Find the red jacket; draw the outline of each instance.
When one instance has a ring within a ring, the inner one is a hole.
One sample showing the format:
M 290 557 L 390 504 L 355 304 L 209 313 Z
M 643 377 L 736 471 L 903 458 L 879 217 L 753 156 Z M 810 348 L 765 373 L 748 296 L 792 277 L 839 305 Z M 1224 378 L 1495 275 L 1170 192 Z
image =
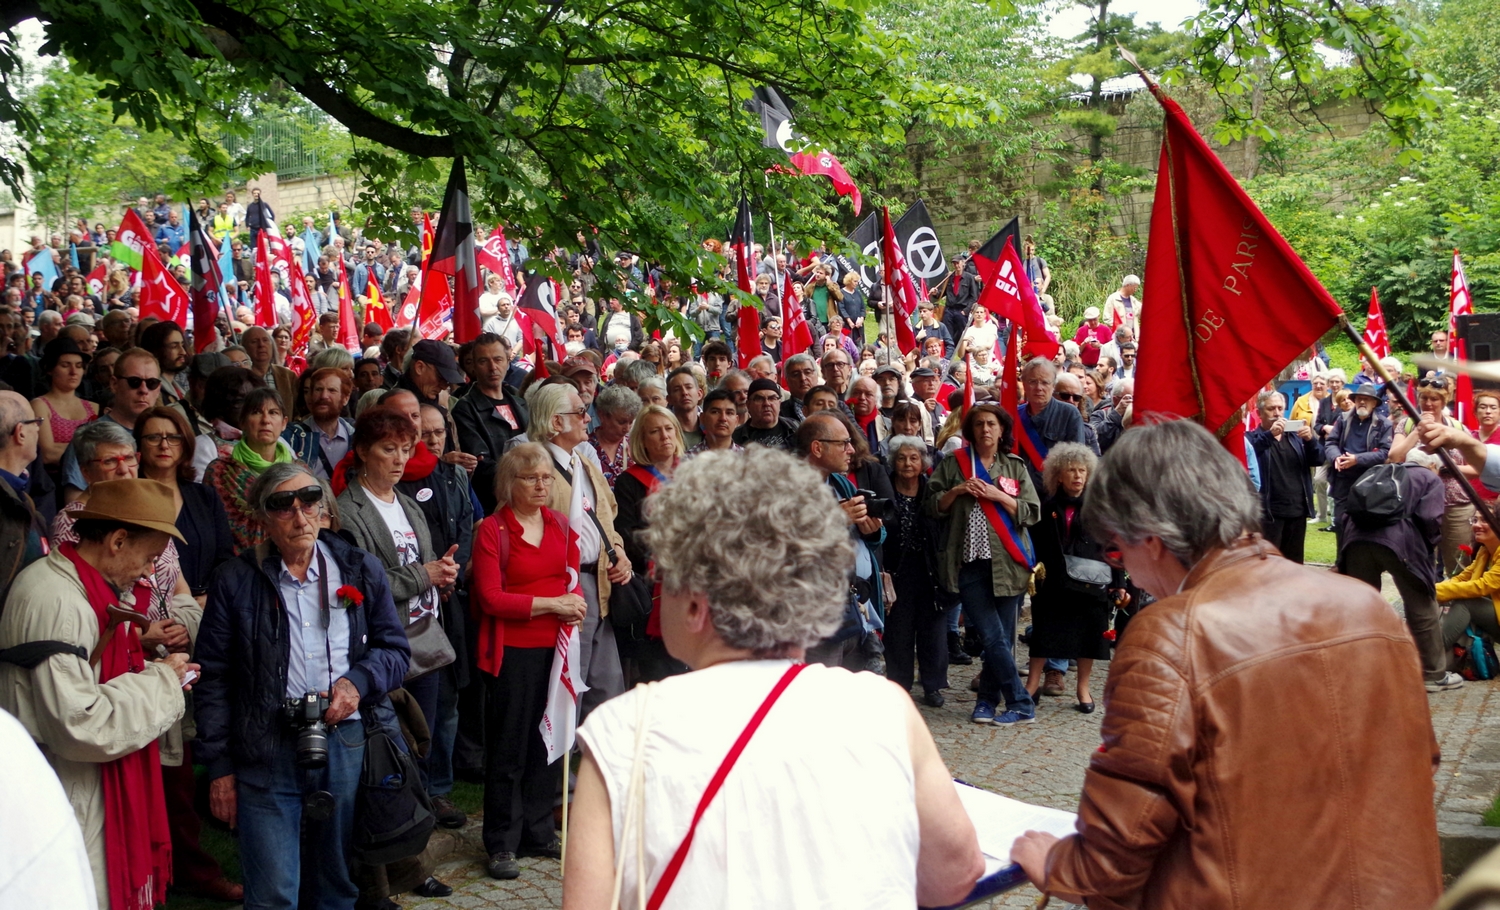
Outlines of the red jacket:
M 476 530 L 472 554 L 471 597 L 478 628 L 477 663 L 480 670 L 493 676 L 498 675 L 505 648 L 555 647 L 560 620 L 552 613 L 532 617 L 532 607 L 535 597 L 557 597 L 569 592 L 582 594 L 578 587 L 579 552 L 576 534 L 569 529 L 567 516 L 544 507 L 544 535 L 538 547 L 525 542 L 522 529 L 509 505 L 484 519 Z

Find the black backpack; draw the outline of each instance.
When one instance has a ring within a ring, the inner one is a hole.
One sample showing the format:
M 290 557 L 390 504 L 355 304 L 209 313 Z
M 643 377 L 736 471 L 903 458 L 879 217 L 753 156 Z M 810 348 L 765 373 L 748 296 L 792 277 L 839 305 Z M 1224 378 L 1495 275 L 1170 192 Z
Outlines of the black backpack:
M 436 824 L 436 818 L 415 761 L 377 721 L 366 722 L 366 743 L 357 797 L 352 851 L 355 860 L 370 865 L 382 865 L 423 853 Z
M 1355 481 L 1346 498 L 1345 510 L 1358 528 L 1369 529 L 1387 526 L 1398 522 L 1409 514 L 1411 502 L 1410 481 L 1405 464 L 1379 464 L 1368 469 Z

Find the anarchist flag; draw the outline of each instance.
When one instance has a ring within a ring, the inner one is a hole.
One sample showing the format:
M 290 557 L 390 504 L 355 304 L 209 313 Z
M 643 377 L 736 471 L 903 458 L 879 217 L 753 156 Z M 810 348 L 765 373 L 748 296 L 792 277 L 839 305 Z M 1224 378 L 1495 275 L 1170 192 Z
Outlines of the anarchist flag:
M 1134 408 L 1137 414 L 1155 413 L 1193 419 L 1211 431 L 1243 462 L 1241 406 L 1339 321 L 1341 309 L 1197 133 L 1183 110 L 1147 77 L 1148 86 L 1166 112 L 1142 298 L 1153 302 L 1141 308 Z
M 758 264 L 754 260 L 753 226 L 747 198 L 742 195 L 739 201 L 737 213 L 730 239 L 736 262 L 736 286 L 747 295 L 754 293 L 754 281 Z M 762 353 L 760 339 L 760 312 L 756 307 L 742 302 L 739 308 L 736 342 L 739 369 L 747 369 L 750 360 Z
M 452 302 L 452 322 L 454 339 L 461 343 L 471 341 L 480 334 L 481 320 L 478 300 L 483 288 L 477 264 L 472 213 L 462 155 L 453 162 L 434 239 L 429 270 L 453 277 Z
M 536 358 L 539 365 L 548 356 L 556 357 L 564 348 L 565 338 L 560 335 L 558 317 L 556 289 L 551 281 L 539 273 L 532 273 L 529 277 L 524 291 L 518 304 L 519 308 L 526 311 L 531 327 L 530 346 L 536 348 Z M 546 341 L 546 348 L 539 345 L 539 341 Z
M 779 148 L 789 156 L 792 171 L 805 175 L 821 175 L 829 177 L 838 195 L 851 196 L 854 215 L 858 215 L 862 207 L 862 197 L 856 185 L 840 161 L 825 149 L 818 148 L 805 136 L 795 131 L 791 123 L 790 102 L 772 87 L 760 86 L 755 89 L 753 97 L 745 103 L 745 109 L 760 116 L 764 132 L 763 146 L 767 148 Z

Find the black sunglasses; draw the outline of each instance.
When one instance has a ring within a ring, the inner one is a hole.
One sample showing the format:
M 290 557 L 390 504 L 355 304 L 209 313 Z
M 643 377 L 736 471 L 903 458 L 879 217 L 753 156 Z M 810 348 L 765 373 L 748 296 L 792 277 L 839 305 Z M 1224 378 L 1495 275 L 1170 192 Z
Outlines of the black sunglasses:
M 305 506 L 309 506 L 319 503 L 323 497 L 323 491 L 320 485 L 311 485 L 294 491 L 281 491 L 268 495 L 265 504 L 267 512 L 284 516 L 292 509 L 294 501 L 299 501 Z M 311 510 L 303 509 L 304 513 Z
M 1074 393 L 1055 392 L 1054 397 L 1063 401 L 1075 404 L 1082 400 L 1084 396 L 1080 394 Z
M 127 384 L 128 387 L 133 390 L 139 390 L 143 384 L 149 390 L 155 391 L 161 387 L 161 379 L 154 377 L 147 378 L 132 376 L 128 377 L 118 377 Z

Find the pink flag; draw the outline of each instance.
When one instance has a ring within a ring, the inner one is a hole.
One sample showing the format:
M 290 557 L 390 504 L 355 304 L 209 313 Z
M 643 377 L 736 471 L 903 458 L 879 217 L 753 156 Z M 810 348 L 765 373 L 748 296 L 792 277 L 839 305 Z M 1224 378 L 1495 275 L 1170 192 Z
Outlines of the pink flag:
M 550 677 L 545 711 L 539 728 L 547 751 L 547 760 L 549 764 L 570 751 L 575 740 L 580 695 L 588 690 L 581 677 L 581 646 L 577 625 L 564 624 L 559 627 Z

